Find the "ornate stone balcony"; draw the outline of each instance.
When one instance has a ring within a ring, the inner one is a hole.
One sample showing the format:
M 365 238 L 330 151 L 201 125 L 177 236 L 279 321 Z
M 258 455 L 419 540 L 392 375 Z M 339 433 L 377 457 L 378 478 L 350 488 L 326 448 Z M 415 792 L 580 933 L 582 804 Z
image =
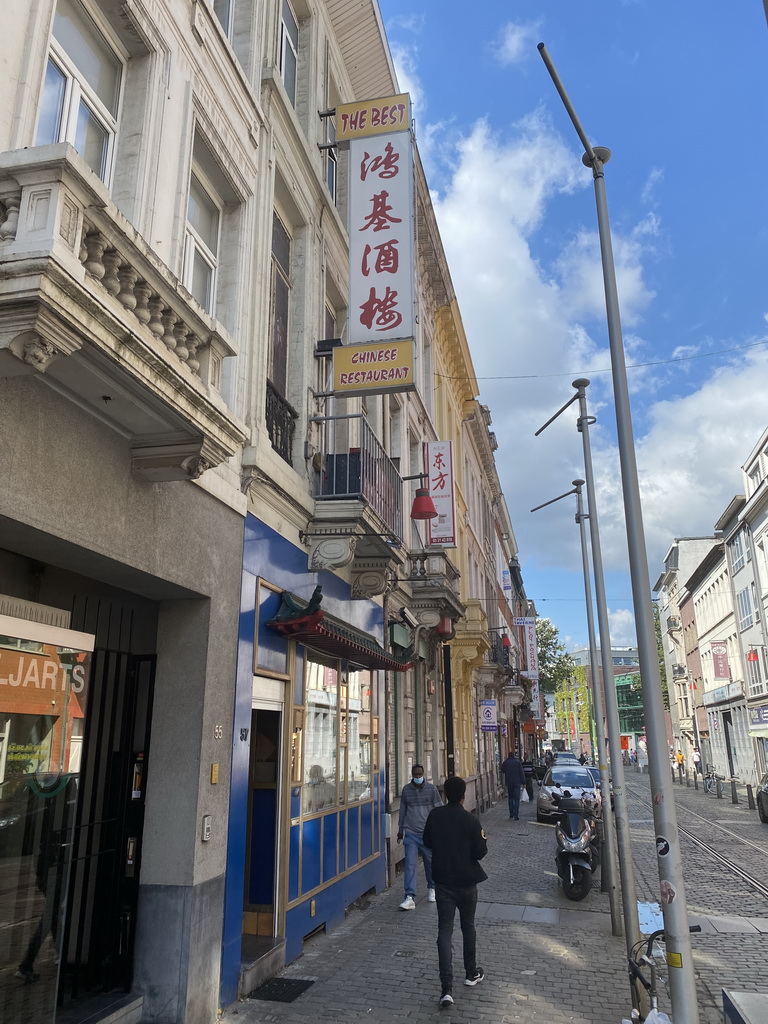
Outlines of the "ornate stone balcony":
M 454 622 L 463 617 L 466 609 L 459 596 L 460 573 L 443 548 L 431 545 L 422 551 L 410 552 L 406 566 L 407 576 L 405 581 L 410 585 L 412 597 L 409 603 L 409 609 L 422 624 L 435 626 L 441 619 L 449 618 Z
M 130 440 L 133 468 L 154 481 L 195 478 L 235 454 L 246 438 L 246 429 L 229 410 L 220 393 L 223 358 L 236 354 L 234 346 L 218 323 L 206 314 L 109 199 L 108 191 L 69 145 L 63 144 L 0 154 L 0 377 L 33 373 Z

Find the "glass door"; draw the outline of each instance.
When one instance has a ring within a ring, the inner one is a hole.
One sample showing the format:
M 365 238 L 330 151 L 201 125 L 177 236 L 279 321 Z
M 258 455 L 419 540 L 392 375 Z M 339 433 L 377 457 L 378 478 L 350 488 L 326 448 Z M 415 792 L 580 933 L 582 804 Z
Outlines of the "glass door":
M 47 1024 L 54 1016 L 63 931 L 62 920 L 65 907 L 79 782 L 81 745 L 87 706 L 87 688 L 93 639 L 91 635 L 0 615 L 0 1020 Z

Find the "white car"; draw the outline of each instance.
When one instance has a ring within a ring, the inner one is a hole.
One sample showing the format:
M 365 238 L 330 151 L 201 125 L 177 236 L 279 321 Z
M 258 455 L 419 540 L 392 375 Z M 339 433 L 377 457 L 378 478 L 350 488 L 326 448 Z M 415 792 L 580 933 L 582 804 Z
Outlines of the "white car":
M 566 790 L 572 797 L 579 798 L 586 797 L 593 801 L 598 809 L 600 804 L 600 792 L 590 771 L 577 763 L 571 764 L 555 764 L 546 774 L 539 789 L 536 818 L 538 822 L 552 822 L 560 812 L 552 798 L 553 791 L 562 794 Z

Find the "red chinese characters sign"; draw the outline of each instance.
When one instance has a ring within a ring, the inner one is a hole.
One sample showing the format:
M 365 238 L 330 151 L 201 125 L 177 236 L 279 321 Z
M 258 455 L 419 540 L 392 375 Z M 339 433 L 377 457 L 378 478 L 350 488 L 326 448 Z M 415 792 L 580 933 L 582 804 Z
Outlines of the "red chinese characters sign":
M 425 443 L 425 465 L 428 476 L 427 485 L 438 514 L 437 518 L 428 521 L 428 543 L 450 547 L 456 547 L 455 487 L 453 455 L 453 444 L 450 440 Z
M 378 340 L 411 339 L 414 332 L 414 217 L 412 140 L 409 131 L 399 128 L 385 133 L 351 138 L 349 144 L 349 168 L 350 304 L 349 343 L 353 345 Z M 408 125 L 409 112 L 404 111 L 403 122 Z M 386 101 L 375 101 L 380 106 L 387 106 Z

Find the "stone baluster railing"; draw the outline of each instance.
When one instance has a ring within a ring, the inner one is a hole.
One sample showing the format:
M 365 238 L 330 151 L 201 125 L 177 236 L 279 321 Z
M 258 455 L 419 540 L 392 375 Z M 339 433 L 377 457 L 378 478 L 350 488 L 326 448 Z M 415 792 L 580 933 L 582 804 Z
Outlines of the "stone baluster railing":
M 163 297 L 154 292 L 150 284 L 139 276 L 139 272 L 125 260 L 98 229 L 88 224 L 84 224 L 79 257 L 88 274 L 97 281 L 128 310 L 159 340 L 195 375 L 199 377 L 200 363 L 198 355 L 205 346 L 173 308 L 167 305 Z M 10 218 L 6 216 L 6 223 L 0 226 L 0 240 L 4 228 Z
M 6 196 L 0 203 L 0 243 L 11 240 L 15 238 L 18 224 L 20 203 L 21 203 L 21 191 L 17 194 Z

